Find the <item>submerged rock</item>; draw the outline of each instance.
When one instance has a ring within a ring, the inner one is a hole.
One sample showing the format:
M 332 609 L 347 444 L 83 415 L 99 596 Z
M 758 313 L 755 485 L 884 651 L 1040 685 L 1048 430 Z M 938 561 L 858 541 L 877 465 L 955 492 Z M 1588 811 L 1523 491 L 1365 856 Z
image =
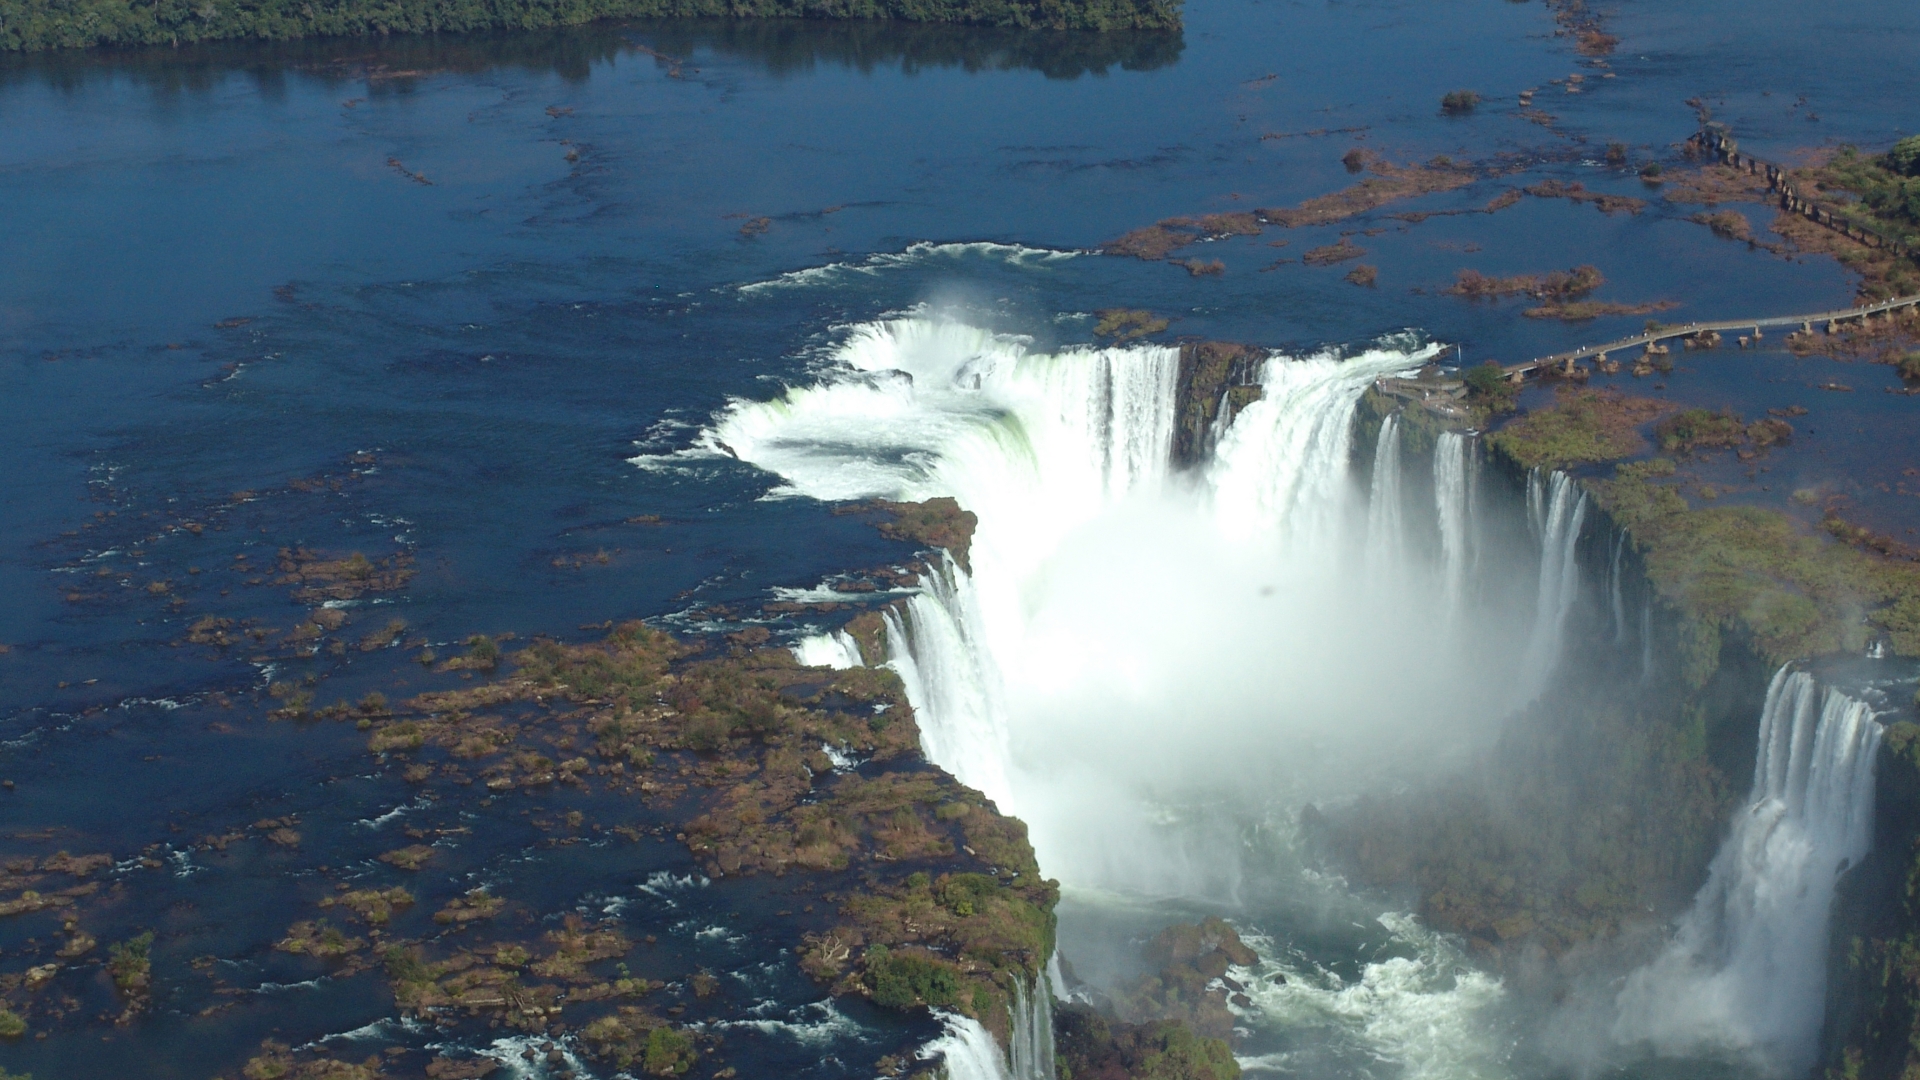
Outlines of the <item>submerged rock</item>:
M 1158 970 L 1118 990 L 1113 997 L 1114 1010 L 1122 1019 L 1135 1023 L 1176 1021 L 1209 1038 L 1226 1039 L 1232 1035 L 1235 1017 L 1228 1007 L 1229 995 L 1243 988 L 1225 976 L 1231 966 L 1248 967 L 1258 962 L 1259 956 L 1242 942 L 1233 927 L 1222 919 L 1211 916 L 1196 924 L 1180 924 L 1168 927 L 1155 936 L 1143 950 L 1143 958 Z

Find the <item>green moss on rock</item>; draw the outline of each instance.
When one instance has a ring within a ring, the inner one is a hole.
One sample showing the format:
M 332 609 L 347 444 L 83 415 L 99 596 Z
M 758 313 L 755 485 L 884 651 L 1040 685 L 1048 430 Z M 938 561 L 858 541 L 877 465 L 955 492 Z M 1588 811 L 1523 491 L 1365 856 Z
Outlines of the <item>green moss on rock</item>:
M 1675 472 L 1672 461 L 1657 459 L 1618 467 L 1613 477 L 1590 484 L 1597 501 L 1630 535 L 1662 600 L 1700 624 L 1745 627 L 1766 657 L 1775 662 L 1863 649 L 1873 628 L 1879 628 L 1899 655 L 1920 655 L 1920 565 L 1878 557 L 1811 533 L 1782 512 L 1751 506 L 1690 507 L 1679 492 L 1659 481 Z

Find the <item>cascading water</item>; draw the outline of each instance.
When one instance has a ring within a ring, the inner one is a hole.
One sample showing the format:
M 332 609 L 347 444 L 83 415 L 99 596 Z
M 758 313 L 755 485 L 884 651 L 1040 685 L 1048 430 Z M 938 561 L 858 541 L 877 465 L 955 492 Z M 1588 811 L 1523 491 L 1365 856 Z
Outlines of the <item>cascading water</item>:
M 1041 865 L 1068 888 L 1232 902 L 1243 882 L 1244 829 L 1310 799 L 1390 782 L 1395 770 L 1430 770 L 1492 734 L 1501 711 L 1503 677 L 1457 663 L 1450 643 L 1466 636 L 1442 594 L 1462 595 L 1471 560 L 1471 445 L 1457 440 L 1449 554 L 1439 560 L 1411 557 L 1412 541 L 1395 537 L 1406 589 L 1366 588 L 1367 508 L 1350 468 L 1354 407 L 1375 379 L 1417 368 L 1434 350 L 1384 347 L 1353 357 L 1269 358 L 1260 374 L 1262 394 L 1223 429 L 1204 468 L 1177 478 L 1170 472 L 1178 351 L 1153 347 L 1030 353 L 1024 341 L 935 320 L 911 318 L 854 329 L 826 380 L 767 403 L 735 402 L 706 436 L 705 446 L 779 473 L 789 492 L 829 499 L 953 497 L 979 517 L 966 571 L 948 559 L 887 621 L 888 662 L 903 678 L 929 757 L 1027 822 Z M 1036 1061 L 1049 993 L 1036 990 L 1026 1002 Z M 1497 617 L 1476 638 L 1501 642 L 1494 656 L 1518 655 L 1518 640 Z M 969 1036 L 949 1021 L 949 1069 Z M 1403 499 L 1397 483 L 1374 504 L 1384 514 Z
M 1009 1046 L 1003 1051 L 984 1026 L 972 1018 L 952 1013 L 938 1013 L 946 1028 L 943 1035 L 921 1049 L 921 1060 L 940 1060 L 948 1080 L 1055 1080 L 1057 1067 L 1053 1025 L 1053 996 L 1048 987 L 1048 976 L 1043 972 L 1029 986 L 1016 983 L 1011 1009 Z
M 1377 575 L 1395 571 L 1404 561 L 1405 528 L 1402 521 L 1400 416 L 1396 413 L 1384 417 L 1376 445 L 1368 504 L 1367 553 L 1369 571 Z
M 1822 690 L 1810 675 L 1783 667 L 1772 680 L 1762 712 L 1753 790 L 1710 869 L 1709 878 L 1664 954 L 1631 976 L 1619 996 L 1615 1040 L 1649 1044 L 1669 1054 L 1725 1049 L 1745 1054 L 1782 1076 L 1806 1075 L 1815 1060 L 1824 1004 L 1829 916 L 1838 876 L 1870 851 L 1875 758 L 1882 732 L 1868 705 L 1830 688 Z
M 1471 436 L 1455 432 L 1444 432 L 1437 437 L 1433 462 L 1436 508 L 1441 540 L 1443 601 L 1451 622 L 1456 619 L 1464 599 L 1468 571 L 1472 557 L 1473 441 Z
M 1537 470 L 1529 476 L 1527 500 L 1530 521 L 1540 546 L 1540 566 L 1534 620 L 1520 674 L 1518 705 L 1535 699 L 1544 689 L 1562 655 L 1566 620 L 1579 594 L 1579 574 L 1576 549 L 1587 511 L 1587 499 L 1580 486 L 1564 473 L 1555 471 L 1543 482 Z
M 926 757 L 940 764 L 961 781 L 1004 803 L 1011 796 L 1008 778 L 1009 740 L 995 666 L 983 661 L 987 655 L 971 578 L 947 555 L 927 582 L 925 591 L 909 599 L 903 611 L 886 610 L 888 663 L 899 675 L 918 718 Z
M 1243 409 L 1217 447 L 1209 473 L 1219 524 L 1229 535 L 1241 538 L 1279 534 L 1301 554 L 1320 557 L 1345 541 L 1349 503 L 1349 464 L 1353 414 L 1360 395 L 1376 378 L 1403 369 L 1411 356 L 1383 351 L 1341 362 L 1329 357 L 1269 359 L 1262 373 L 1262 397 Z
M 937 1013 L 947 1029 L 945 1034 L 923 1047 L 919 1055 L 922 1061 L 938 1061 L 943 1066 L 947 1080 L 1017 1080 L 1009 1077 L 1001 1049 L 992 1036 L 976 1019 L 953 1013 Z
M 802 665 L 825 667 L 840 670 L 864 665 L 858 643 L 842 629 L 828 634 L 807 635 L 796 642 L 792 650 L 797 661 Z
M 1643 682 L 1651 679 L 1654 667 L 1652 627 L 1651 598 L 1643 600 L 1640 624 L 1641 646 L 1641 678 Z
M 1622 558 L 1627 537 L 1625 532 L 1621 531 L 1616 535 L 1609 564 L 1608 584 L 1615 645 L 1625 643 L 1627 632 L 1622 577 Z
M 1009 1053 L 1011 1080 L 1056 1080 L 1056 1055 L 1053 1025 L 1053 996 L 1048 974 L 1043 972 L 1028 986 L 1015 983 Z

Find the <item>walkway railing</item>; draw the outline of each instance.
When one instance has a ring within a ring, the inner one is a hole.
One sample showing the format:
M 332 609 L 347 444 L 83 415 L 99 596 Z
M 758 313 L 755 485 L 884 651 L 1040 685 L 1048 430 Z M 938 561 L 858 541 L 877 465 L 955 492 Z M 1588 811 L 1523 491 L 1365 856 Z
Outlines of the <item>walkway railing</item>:
M 1741 153 L 1737 143 L 1722 124 L 1708 124 L 1688 140 L 1691 145 L 1735 169 L 1767 178 L 1770 193 L 1777 195 L 1780 209 L 1796 213 L 1865 245 L 1908 257 L 1916 256 L 1915 247 L 1900 239 L 1884 235 L 1869 227 L 1836 215 L 1804 197 L 1784 167 Z
M 1591 358 L 1605 359 L 1609 353 L 1667 341 L 1726 331 L 1752 330 L 1754 339 L 1762 338 L 1761 329 L 1769 327 L 1796 326 L 1803 332 L 1811 333 L 1822 323 L 1827 334 L 1837 332 L 1843 322 L 1854 320 L 1864 324 L 1876 316 L 1920 305 L 1920 295 L 1894 299 L 1867 306 L 1801 315 L 1679 324 L 1659 327 L 1640 334 L 1599 345 L 1583 347 L 1503 367 L 1508 378 L 1517 380 L 1537 370 L 1557 366 L 1569 374 L 1574 361 Z

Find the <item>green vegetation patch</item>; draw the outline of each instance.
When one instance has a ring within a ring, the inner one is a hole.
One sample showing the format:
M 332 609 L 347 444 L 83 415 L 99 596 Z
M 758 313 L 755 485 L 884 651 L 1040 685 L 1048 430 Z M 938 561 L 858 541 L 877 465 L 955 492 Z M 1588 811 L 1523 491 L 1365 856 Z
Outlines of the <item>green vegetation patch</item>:
M 1560 469 L 1579 464 L 1613 461 L 1643 452 L 1648 447 L 1637 429 L 1670 408 L 1658 400 L 1626 396 L 1615 391 L 1561 387 L 1552 406 L 1531 411 L 1490 436 L 1489 444 L 1526 468 Z M 1478 371 L 1469 372 L 1469 386 Z
M 1900 140 L 1890 149 L 1887 160 L 1891 170 L 1908 177 L 1920 177 L 1920 134 Z
M 1498 361 L 1489 360 L 1468 369 L 1461 378 L 1468 392 L 1468 404 L 1478 414 L 1484 417 L 1512 411 L 1516 408 L 1520 386 L 1508 378 L 1504 368 Z
M 1498 277 L 1489 276 L 1472 269 L 1458 270 L 1455 283 L 1443 291 L 1449 294 L 1471 299 L 1491 299 L 1522 295 L 1538 299 L 1562 301 L 1586 295 L 1605 283 L 1605 278 L 1597 268 L 1591 265 L 1582 265 L 1566 271 Z
M 1619 466 L 1614 477 L 1590 485 L 1599 504 L 1630 533 L 1662 598 L 1693 618 L 1720 625 L 1740 624 L 1752 632 L 1759 649 L 1773 662 L 1863 649 L 1874 626 L 1885 631 L 1894 650 L 1903 655 L 1920 655 L 1920 564 L 1877 557 L 1808 533 L 1784 513 L 1746 505 L 1692 509 L 1678 491 L 1658 482 L 1676 470 L 1671 459 Z
M 1749 424 L 1730 408 L 1716 412 L 1703 409 L 1688 409 L 1664 420 L 1654 428 L 1662 450 L 1671 453 L 1689 453 L 1704 449 L 1740 449 L 1742 458 L 1751 457 L 1756 452 L 1791 442 L 1793 432 L 1791 425 L 1778 418 L 1763 418 Z
M 914 1006 L 951 1007 L 961 1003 L 963 976 L 953 965 L 934 956 L 892 951 L 885 946 L 876 946 L 868 950 L 865 960 L 865 981 L 876 1004 L 891 1008 L 909 1008 Z
M 666 634 L 634 621 L 618 627 L 600 645 L 565 647 L 551 641 L 539 641 L 516 656 L 523 677 L 537 686 L 565 692 L 584 699 L 633 697 L 649 691 L 667 670 L 669 663 L 690 651 Z
M 145 991 L 151 980 L 150 950 L 155 935 L 148 930 L 126 941 L 109 945 L 107 968 L 114 984 L 123 994 L 133 995 Z
M 1097 311 L 1098 320 L 1092 332 L 1094 336 L 1110 338 L 1117 343 L 1164 332 L 1170 326 L 1168 319 L 1157 317 L 1151 312 L 1143 310 L 1115 308 Z
M 1845 216 L 1880 231 L 1909 241 L 1920 240 L 1920 176 L 1911 171 L 1913 160 L 1903 151 L 1907 166 L 1898 165 L 1891 153 L 1885 156 L 1865 156 L 1852 147 L 1843 147 L 1822 166 L 1808 171 L 1816 185 L 1824 191 L 1842 191 L 1857 197 L 1857 203 L 1839 208 Z M 1907 140 L 1898 146 L 1904 147 L 1913 140 Z

